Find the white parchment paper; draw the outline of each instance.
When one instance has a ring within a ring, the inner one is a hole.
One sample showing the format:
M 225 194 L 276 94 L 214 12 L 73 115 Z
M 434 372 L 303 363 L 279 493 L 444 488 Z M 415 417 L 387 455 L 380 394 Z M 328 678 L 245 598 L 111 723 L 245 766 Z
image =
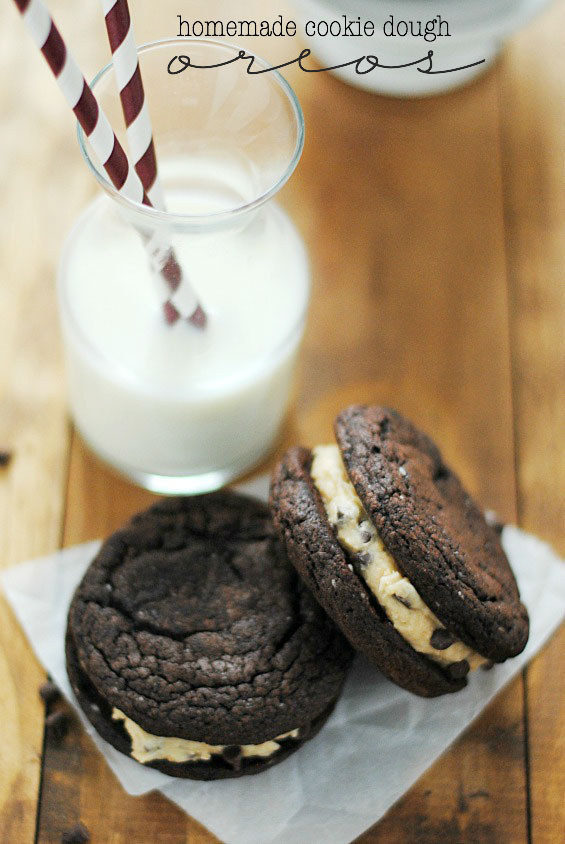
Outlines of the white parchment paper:
M 430 701 L 418 698 L 394 686 L 361 658 L 356 660 L 335 711 L 320 734 L 279 765 L 257 776 L 209 783 L 175 779 L 143 766 L 119 753 L 96 734 L 76 706 L 65 671 L 64 638 L 67 611 L 74 590 L 101 543 L 93 541 L 5 570 L 1 579 L 10 604 L 41 662 L 77 711 L 85 727 L 126 791 L 135 796 L 157 788 L 228 844 L 309 844 L 314 841 L 337 844 L 350 841 L 376 822 L 456 738 L 499 691 L 544 644 L 565 615 L 565 566 L 547 545 L 513 527 L 504 528 L 503 543 L 518 580 L 521 593 L 530 613 L 531 629 L 528 646 L 522 655 L 488 672 L 475 671 L 464 691 Z M 247 489 L 263 497 L 263 481 Z

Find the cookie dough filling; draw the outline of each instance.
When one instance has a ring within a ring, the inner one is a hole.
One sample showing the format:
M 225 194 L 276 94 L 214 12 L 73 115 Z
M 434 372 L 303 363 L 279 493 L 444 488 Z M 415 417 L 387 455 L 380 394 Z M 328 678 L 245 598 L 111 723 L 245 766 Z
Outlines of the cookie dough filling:
M 113 720 L 123 721 L 123 725 L 131 739 L 131 756 L 139 762 L 145 764 L 153 761 L 164 760 L 176 763 L 196 762 L 200 761 L 205 762 L 211 760 L 213 756 L 223 756 L 227 757 L 235 755 L 241 758 L 257 757 L 267 758 L 275 754 L 281 747 L 278 742 L 288 738 L 299 739 L 300 730 L 296 729 L 278 736 L 274 739 L 260 744 L 235 746 L 223 745 L 212 745 L 202 742 L 188 740 L 179 738 L 156 736 L 147 732 L 117 708 L 113 708 L 112 713 Z
M 356 567 L 374 596 L 399 634 L 417 651 L 450 670 L 452 674 L 461 676 L 488 661 L 449 633 L 424 602 L 414 587 L 398 568 L 394 559 L 386 549 L 364 508 L 347 474 L 337 445 L 322 445 L 313 449 L 313 458 L 310 474 L 323 502 L 329 520 L 336 531 L 339 544 L 359 563 Z

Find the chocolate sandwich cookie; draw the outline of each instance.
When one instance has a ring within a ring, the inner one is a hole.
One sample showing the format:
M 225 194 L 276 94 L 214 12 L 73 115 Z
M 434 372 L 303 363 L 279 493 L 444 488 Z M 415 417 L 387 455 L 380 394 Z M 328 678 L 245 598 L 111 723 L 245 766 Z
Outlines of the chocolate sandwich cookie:
M 330 713 L 341 690 L 353 652 L 345 639 L 312 597 L 290 565 L 274 531 L 268 508 L 255 500 L 227 491 L 209 495 L 160 501 L 106 541 L 75 592 L 69 612 L 66 645 L 67 669 L 77 701 L 98 732 L 121 752 L 171 775 L 199 779 L 214 779 L 256 773 L 281 761 L 317 732 Z
M 276 526 L 291 560 L 315 596 L 352 644 L 397 684 L 421 696 L 436 696 L 463 688 L 469 670 L 505 660 L 523 651 L 528 637 L 528 617 L 495 526 L 489 525 L 455 474 L 444 463 L 436 444 L 397 412 L 383 407 L 352 406 L 338 415 L 335 425 L 337 444 L 289 450 L 274 471 L 270 502 Z

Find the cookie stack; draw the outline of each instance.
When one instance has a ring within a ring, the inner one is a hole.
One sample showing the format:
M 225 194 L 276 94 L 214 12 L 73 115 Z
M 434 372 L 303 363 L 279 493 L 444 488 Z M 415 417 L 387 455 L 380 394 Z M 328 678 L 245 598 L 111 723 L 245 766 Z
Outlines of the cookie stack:
M 139 762 L 176 776 L 208 780 L 257 773 L 285 759 L 320 729 L 339 697 L 354 651 L 361 652 L 395 683 L 419 695 L 434 696 L 462 689 L 470 671 L 513 657 L 526 646 L 529 620 L 495 527 L 487 523 L 432 441 L 394 410 L 355 406 L 340 413 L 335 426 L 337 444 L 289 450 L 274 471 L 269 508 L 255 500 L 229 492 L 160 501 L 107 540 L 78 587 L 70 607 L 66 645 L 68 673 L 76 696 L 89 720 L 106 740 Z
M 353 654 L 349 645 L 289 565 L 265 505 L 235 493 L 221 492 L 206 496 L 162 500 L 106 541 L 78 588 L 70 607 L 66 648 L 68 674 L 80 706 L 99 733 L 115 747 L 140 762 L 176 776 L 211 779 L 257 773 L 284 759 L 321 728 L 339 695 Z
M 419 695 L 434 696 L 462 689 L 469 671 L 520 654 L 528 639 L 528 617 L 495 526 L 491 525 L 444 461 L 436 445 L 402 416 L 388 408 L 352 406 L 341 413 L 335 422 L 336 444 L 289 450 L 274 472 L 271 497 L 274 520 L 292 562 L 319 602 L 355 648 L 363 653 L 395 683 Z

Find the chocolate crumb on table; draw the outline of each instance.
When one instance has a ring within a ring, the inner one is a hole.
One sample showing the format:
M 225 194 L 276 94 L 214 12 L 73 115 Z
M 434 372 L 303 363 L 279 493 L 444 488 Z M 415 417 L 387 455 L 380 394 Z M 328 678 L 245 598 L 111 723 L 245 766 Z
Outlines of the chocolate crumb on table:
M 4 468 L 8 466 L 12 459 L 12 452 L 5 450 L 0 450 L 0 468 Z
M 60 698 L 61 694 L 59 689 L 51 680 L 47 680 L 39 689 L 39 695 L 44 702 L 47 709 Z
M 74 826 L 63 832 L 61 839 L 61 844 L 85 844 L 90 841 L 90 835 L 89 831 L 85 825 L 80 822 Z
M 69 728 L 69 717 L 66 713 L 58 711 L 48 715 L 45 722 L 46 728 L 53 740 L 60 743 L 67 733 Z

